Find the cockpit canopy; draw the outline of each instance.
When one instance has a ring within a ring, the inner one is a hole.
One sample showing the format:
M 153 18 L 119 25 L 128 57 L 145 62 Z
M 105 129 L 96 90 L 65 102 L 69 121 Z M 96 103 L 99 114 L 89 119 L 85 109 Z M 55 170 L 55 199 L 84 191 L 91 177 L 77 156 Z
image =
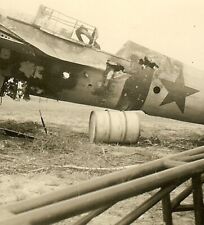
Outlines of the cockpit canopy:
M 47 7 L 43 5 L 41 5 L 38 10 L 37 14 L 34 20 L 33 24 L 41 29 L 54 35 L 60 37 L 64 39 L 71 39 L 95 46 L 96 40 L 98 37 L 98 33 L 96 27 L 74 18 L 66 15 L 53 9 Z

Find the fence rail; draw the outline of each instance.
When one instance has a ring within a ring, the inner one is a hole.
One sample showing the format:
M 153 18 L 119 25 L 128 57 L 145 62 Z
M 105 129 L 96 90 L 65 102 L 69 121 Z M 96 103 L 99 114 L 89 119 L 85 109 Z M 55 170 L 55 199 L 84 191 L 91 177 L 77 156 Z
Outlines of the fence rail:
M 160 201 L 162 202 L 163 219 L 166 225 L 173 225 L 173 221 L 172 216 L 173 212 L 194 210 L 195 220 L 195 225 L 204 225 L 204 219 L 203 215 L 204 211 L 202 185 L 204 181 L 204 176 L 201 175 L 204 173 L 204 147 L 200 147 L 191 150 L 143 164 L 139 166 L 135 166 L 121 171 L 116 172 L 74 185 L 68 187 L 63 190 L 44 195 L 30 200 L 26 200 L 12 204 L 2 206 L 0 210 L 1 216 L 0 221 L 0 225 L 17 225 L 52 224 L 61 220 L 89 212 L 88 214 L 80 218 L 74 225 L 82 225 L 86 224 L 94 218 L 113 206 L 118 202 L 159 188 L 157 192 L 127 215 L 115 224 L 120 225 L 129 225 Z M 173 190 L 190 178 L 192 184 L 171 200 L 170 195 Z M 193 204 L 189 205 L 182 204 L 182 201 L 188 197 L 193 192 Z

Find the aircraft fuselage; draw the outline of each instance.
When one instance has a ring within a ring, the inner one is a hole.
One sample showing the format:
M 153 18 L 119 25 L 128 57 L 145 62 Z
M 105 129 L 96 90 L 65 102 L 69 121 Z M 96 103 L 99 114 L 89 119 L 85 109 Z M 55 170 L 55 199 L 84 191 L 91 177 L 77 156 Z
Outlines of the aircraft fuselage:
M 186 65 L 177 60 L 168 57 L 129 41 L 115 56 L 90 46 L 63 39 L 50 34 L 32 25 L 8 18 L 0 26 L 0 84 L 2 88 L 6 80 L 13 78 L 27 83 L 29 94 L 65 101 L 121 110 L 141 110 L 148 114 L 158 116 L 170 118 L 197 123 L 204 124 L 204 73 L 192 67 Z

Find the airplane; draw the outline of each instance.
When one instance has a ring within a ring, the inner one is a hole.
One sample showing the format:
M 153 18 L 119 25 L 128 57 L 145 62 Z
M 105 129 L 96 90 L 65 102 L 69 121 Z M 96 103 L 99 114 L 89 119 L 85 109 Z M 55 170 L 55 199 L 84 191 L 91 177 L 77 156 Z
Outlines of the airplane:
M 204 72 L 171 58 L 133 42 L 129 41 L 114 55 L 101 50 L 97 41 L 98 35 L 97 28 L 74 18 L 65 15 L 57 11 L 41 5 L 34 19 L 26 20 L 22 18 L 0 15 L 0 78 L 1 96 L 7 95 L 14 99 L 19 98 L 29 100 L 32 95 L 70 102 L 112 109 L 117 111 L 103 111 L 99 113 L 93 112 L 90 117 L 90 140 L 96 142 L 102 139 L 108 142 L 137 142 L 139 135 L 139 121 L 134 112 L 140 110 L 150 115 L 169 118 L 194 123 L 204 124 Z

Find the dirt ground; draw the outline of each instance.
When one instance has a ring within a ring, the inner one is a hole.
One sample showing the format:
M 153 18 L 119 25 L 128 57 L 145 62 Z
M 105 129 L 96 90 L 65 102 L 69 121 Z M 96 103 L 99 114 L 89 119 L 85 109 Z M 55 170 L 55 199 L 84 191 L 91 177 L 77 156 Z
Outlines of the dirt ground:
M 0 107 L 0 127 L 11 129 L 23 132 L 35 136 L 34 140 L 7 136 L 4 132 L 0 131 L 0 203 L 1 205 L 27 199 L 72 185 L 107 173 L 103 171 L 94 171 L 69 168 L 70 165 L 93 168 L 112 168 L 144 163 L 156 159 L 183 151 L 203 144 L 203 140 L 204 126 L 181 122 L 167 119 L 152 117 L 139 113 L 141 121 L 141 136 L 138 144 L 127 146 L 89 143 L 88 134 L 88 122 L 90 112 L 96 108 L 92 107 L 37 98 L 32 98 L 31 102 L 20 101 L 20 102 L 7 99 L 3 99 L 3 103 Z M 146 193 L 146 194 L 121 202 L 110 209 L 93 220 L 90 224 L 95 225 L 114 224 L 146 199 L 152 195 L 152 193 Z M 158 204 L 138 219 L 134 224 L 145 225 L 158 225 L 163 224 L 162 217 L 161 204 Z M 174 213 L 173 217 L 175 225 L 189 225 L 193 224 L 193 212 L 183 212 L 181 213 Z M 41 110 L 49 133 L 46 135 L 43 129 L 40 121 L 39 110 Z M 60 222 L 59 224 L 72 224 L 73 219 Z M 181 188 L 174 193 L 177 194 Z M 190 202 L 191 198 L 186 200 Z

